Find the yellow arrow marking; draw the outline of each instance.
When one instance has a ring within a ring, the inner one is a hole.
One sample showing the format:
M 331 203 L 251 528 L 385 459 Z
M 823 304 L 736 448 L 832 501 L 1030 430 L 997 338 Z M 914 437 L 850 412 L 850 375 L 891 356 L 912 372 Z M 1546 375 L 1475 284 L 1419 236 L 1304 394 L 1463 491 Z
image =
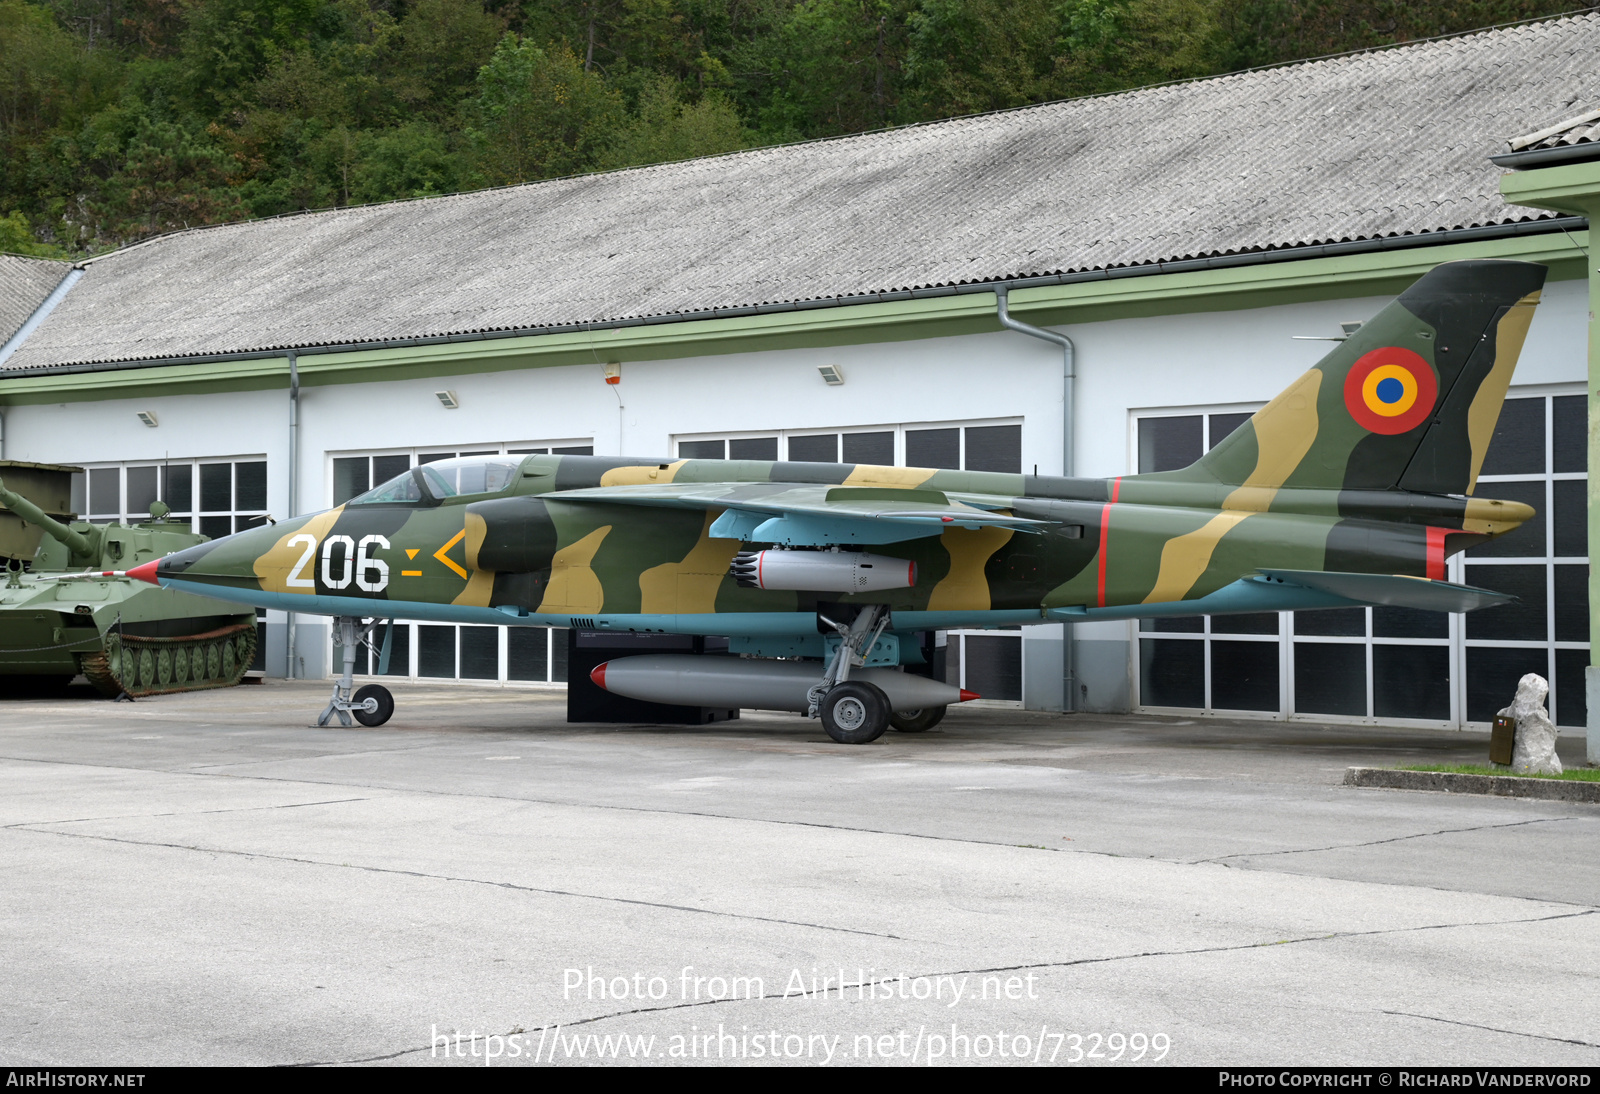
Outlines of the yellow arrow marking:
M 414 570 L 402 570 L 400 575 L 409 577 L 414 576 L 422 576 L 422 571 Z
M 454 561 L 446 556 L 447 552 L 464 538 L 467 530 L 464 528 L 432 555 L 463 579 L 469 578 L 466 570 Z
M 420 549 L 406 549 L 406 553 L 409 559 L 414 560 Z

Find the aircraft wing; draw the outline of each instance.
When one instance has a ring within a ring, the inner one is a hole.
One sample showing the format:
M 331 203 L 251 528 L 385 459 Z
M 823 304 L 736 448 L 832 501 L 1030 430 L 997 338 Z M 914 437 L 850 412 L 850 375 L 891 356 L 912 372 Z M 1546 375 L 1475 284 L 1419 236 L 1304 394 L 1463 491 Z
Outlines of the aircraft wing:
M 980 501 L 955 499 L 941 491 L 877 487 L 772 483 L 632 484 L 541 494 L 546 503 L 597 503 L 698 509 L 721 508 L 725 511 L 711 524 L 710 537 L 799 546 L 827 546 L 847 544 L 884 544 L 939 535 L 947 528 L 1000 527 L 1030 532 L 1047 522 L 1014 516 L 996 499 L 991 509 Z
M 1459 613 L 1512 602 L 1515 596 L 1486 589 L 1410 576 L 1363 573 L 1259 569 L 1259 573 L 1271 581 L 1320 591 L 1350 600 L 1369 604 Z

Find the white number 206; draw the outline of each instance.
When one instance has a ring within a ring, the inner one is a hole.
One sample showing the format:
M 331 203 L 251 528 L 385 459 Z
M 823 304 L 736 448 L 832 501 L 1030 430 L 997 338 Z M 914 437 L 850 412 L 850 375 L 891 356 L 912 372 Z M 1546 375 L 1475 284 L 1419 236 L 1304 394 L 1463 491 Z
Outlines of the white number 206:
M 321 557 L 321 575 L 323 586 L 332 589 L 346 589 L 354 581 L 358 588 L 367 592 L 378 592 L 386 589 L 389 579 L 389 567 L 385 561 L 369 556 L 374 547 L 385 550 L 391 547 L 385 536 L 373 534 L 363 537 L 358 545 L 349 535 L 330 535 L 323 543 Z M 336 560 L 336 547 L 343 547 Z

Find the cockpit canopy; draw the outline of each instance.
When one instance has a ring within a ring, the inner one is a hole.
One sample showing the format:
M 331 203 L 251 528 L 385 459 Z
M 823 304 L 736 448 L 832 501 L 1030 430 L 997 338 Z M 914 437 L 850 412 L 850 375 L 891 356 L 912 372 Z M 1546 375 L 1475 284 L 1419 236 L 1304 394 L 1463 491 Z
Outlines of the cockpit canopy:
M 491 454 L 453 458 L 424 464 L 405 472 L 350 500 L 347 505 L 386 504 L 436 504 L 454 496 L 501 492 L 515 481 L 522 460 L 517 456 Z

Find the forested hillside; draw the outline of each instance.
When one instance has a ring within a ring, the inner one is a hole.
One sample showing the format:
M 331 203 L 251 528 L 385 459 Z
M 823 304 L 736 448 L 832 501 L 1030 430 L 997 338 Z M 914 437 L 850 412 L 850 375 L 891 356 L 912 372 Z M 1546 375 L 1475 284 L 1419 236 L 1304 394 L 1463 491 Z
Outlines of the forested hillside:
M 0 0 L 0 251 L 59 257 L 92 253 L 184 226 L 476 188 L 675 159 L 1029 104 L 1408 40 L 1568 10 L 1560 0 L 621 0 Z

